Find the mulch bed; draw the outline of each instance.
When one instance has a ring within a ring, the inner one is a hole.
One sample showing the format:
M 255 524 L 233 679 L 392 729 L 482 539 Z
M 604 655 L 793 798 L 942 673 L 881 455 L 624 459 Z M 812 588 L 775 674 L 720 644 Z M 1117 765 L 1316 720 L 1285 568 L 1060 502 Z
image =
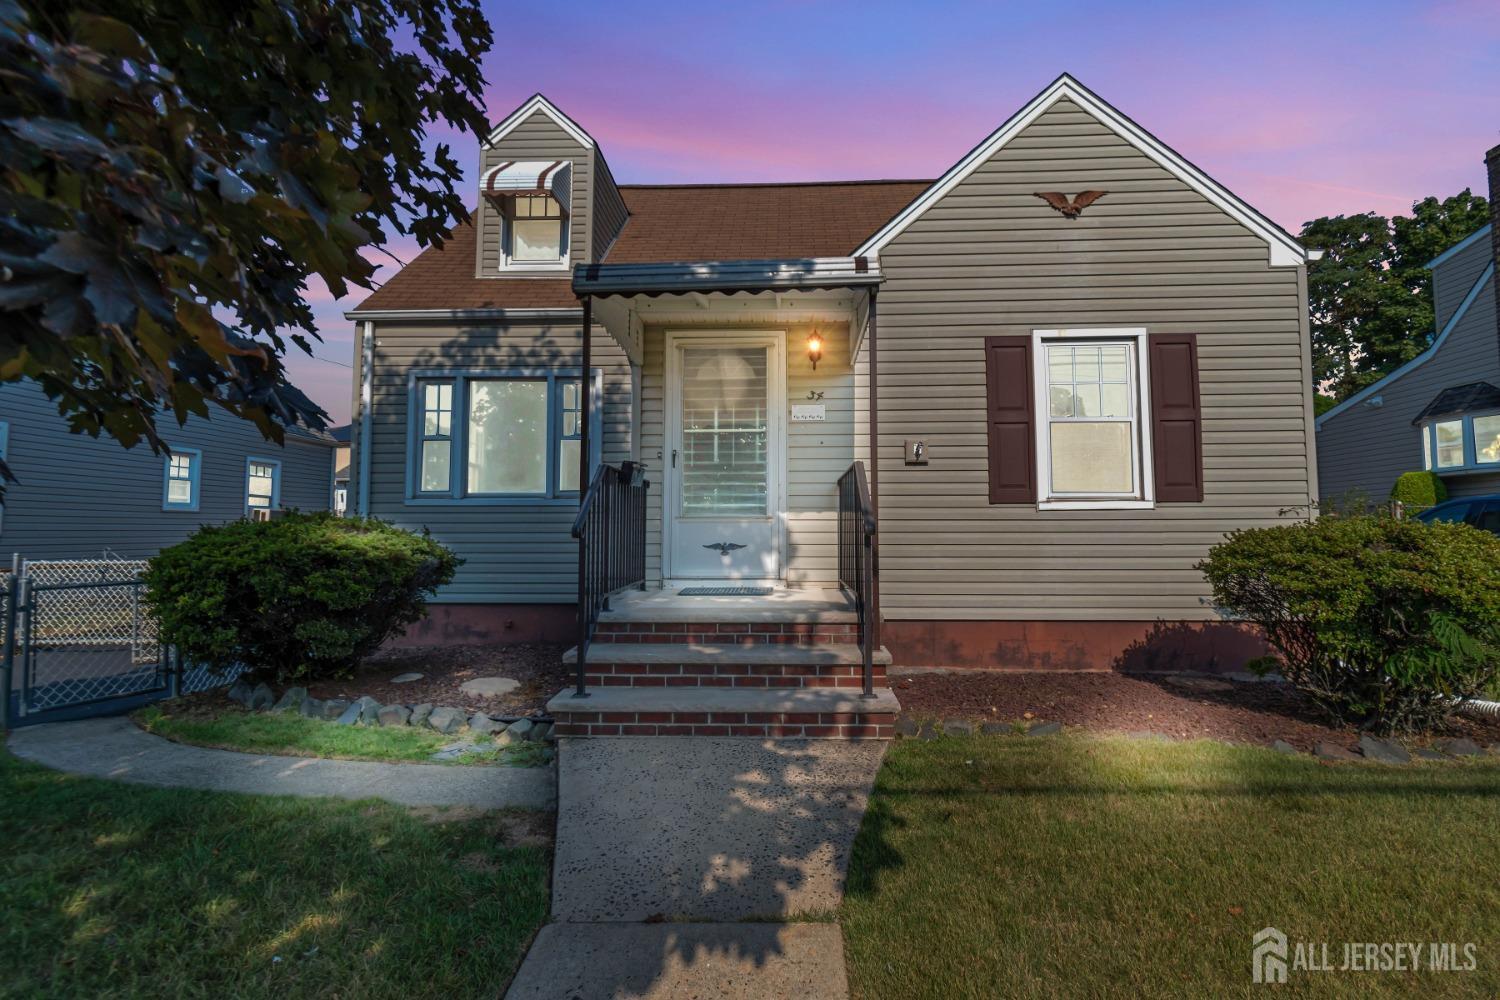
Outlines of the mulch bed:
M 321 681 L 308 685 L 310 696 L 321 699 L 340 698 L 352 700 L 366 694 L 384 704 L 429 704 L 483 711 L 492 716 L 541 714 L 547 701 L 569 683 L 569 673 L 560 660 L 567 645 L 538 643 L 495 646 L 467 646 L 449 645 L 383 650 L 365 661 L 351 680 Z M 461 692 L 460 685 L 475 678 L 503 676 L 521 682 L 519 687 L 505 696 L 481 699 Z M 391 678 L 406 672 L 423 673 L 423 680 L 400 684 L 389 683 Z
M 1035 719 L 1102 732 L 1152 733 L 1178 739 L 1209 738 L 1265 746 L 1280 738 L 1306 752 L 1322 741 L 1350 748 L 1357 744 L 1359 731 L 1330 725 L 1287 686 L 1192 675 L 975 671 L 914 671 L 895 674 L 891 681 L 906 715 L 917 718 L 953 718 L 1006 722 Z M 1467 736 L 1484 747 L 1500 742 L 1500 721 L 1456 719 L 1450 731 L 1434 735 Z

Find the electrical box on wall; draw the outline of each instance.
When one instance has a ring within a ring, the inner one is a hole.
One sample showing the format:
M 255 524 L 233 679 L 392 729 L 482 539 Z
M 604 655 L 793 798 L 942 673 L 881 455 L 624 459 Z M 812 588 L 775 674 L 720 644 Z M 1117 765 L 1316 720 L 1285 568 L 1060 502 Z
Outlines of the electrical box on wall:
M 925 441 L 917 440 L 906 440 L 905 445 L 905 465 L 928 465 L 928 449 Z

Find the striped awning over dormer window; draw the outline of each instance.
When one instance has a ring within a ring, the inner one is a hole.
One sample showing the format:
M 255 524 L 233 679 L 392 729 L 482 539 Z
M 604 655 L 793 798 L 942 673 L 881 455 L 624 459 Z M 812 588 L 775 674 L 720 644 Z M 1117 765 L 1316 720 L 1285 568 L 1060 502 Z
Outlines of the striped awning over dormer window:
M 556 160 L 552 161 L 505 161 L 485 171 L 481 180 L 481 193 L 487 197 L 496 198 L 526 194 L 549 194 L 559 203 L 565 215 L 569 212 L 571 189 L 571 162 Z

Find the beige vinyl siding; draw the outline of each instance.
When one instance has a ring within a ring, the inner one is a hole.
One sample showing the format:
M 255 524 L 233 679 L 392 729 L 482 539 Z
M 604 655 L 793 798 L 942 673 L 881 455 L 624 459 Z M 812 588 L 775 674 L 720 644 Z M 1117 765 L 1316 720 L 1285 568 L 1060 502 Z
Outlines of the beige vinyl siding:
M 624 225 L 628 217 L 628 210 L 603 155 L 596 148 L 593 152 L 594 173 L 592 235 L 592 261 L 601 260 Z
M 537 110 L 494 145 L 480 150 L 480 178 L 491 168 L 509 160 L 568 160 L 572 165 L 569 246 L 570 262 L 575 265 L 589 262 L 589 233 L 592 210 L 591 172 L 593 152 L 575 140 L 542 111 Z M 477 275 L 481 277 L 500 277 L 507 274 L 500 269 L 501 215 L 490 200 L 481 195 L 476 215 Z
M 253 424 L 216 411 L 210 419 L 192 417 L 180 428 L 170 416 L 160 419 L 160 430 L 169 444 L 200 450 L 199 510 L 162 510 L 164 459 L 142 444 L 127 450 L 111 438 L 72 434 L 54 405 L 34 382 L 0 384 L 0 421 L 8 423 L 8 464 L 20 481 L 7 486 L 5 509 L 0 515 L 0 563 L 8 567 L 13 552 L 30 559 L 123 557 L 144 558 L 180 541 L 202 525 L 223 523 L 245 516 L 246 459 L 249 455 L 281 462 L 280 504 L 304 510 L 327 510 L 331 504 L 334 446 L 291 437 L 283 447 L 265 440 Z
M 787 350 L 787 404 L 821 402 L 826 408 L 826 422 L 788 422 L 786 466 L 787 500 L 787 549 L 784 560 L 786 580 L 790 585 L 824 585 L 836 583 L 836 481 L 854 459 L 855 375 L 850 363 L 848 323 L 795 323 L 779 324 L 705 324 L 693 332 L 711 328 L 727 333 L 771 329 L 786 331 Z M 648 496 L 648 582 L 659 583 L 662 578 L 662 476 L 669 462 L 665 440 L 665 346 L 667 330 L 659 326 L 646 326 L 642 372 L 641 455 L 652 483 Z M 823 358 L 814 372 L 806 352 L 806 341 L 815 325 L 825 342 Z M 809 399 L 809 393 L 823 392 L 822 400 Z
M 1440 330 L 1446 325 L 1480 275 L 1493 258 L 1493 247 L 1489 237 L 1482 237 L 1438 265 L 1432 273 L 1435 314 L 1435 329 Z
M 1202 619 L 1214 616 L 1196 563 L 1229 529 L 1285 522 L 1282 508 L 1305 507 L 1310 501 L 1309 362 L 1297 268 L 1270 268 L 1266 243 L 1078 107 L 1065 99 L 1054 105 L 882 249 L 880 262 L 887 279 L 878 296 L 882 610 L 889 619 Z M 1035 506 L 988 504 L 983 337 L 1088 326 L 1146 328 L 1149 332 L 1198 334 L 1205 466 L 1205 502 L 1160 504 L 1153 510 L 1038 511 Z M 1109 192 L 1074 221 L 1065 219 L 1033 195 L 1037 190 L 1076 193 L 1091 188 Z M 930 465 L 905 467 L 902 442 L 921 438 L 929 444 Z
M 1376 408 L 1362 402 L 1323 421 L 1318 431 L 1321 496 L 1334 502 L 1353 492 L 1384 501 L 1399 474 L 1423 468 L 1421 437 L 1411 421 L 1445 388 L 1480 381 L 1500 385 L 1500 342 L 1497 331 L 1493 276 L 1429 360 L 1375 390 L 1382 403 Z M 1442 476 L 1446 487 L 1453 496 L 1500 492 L 1500 474 L 1469 473 Z M 1472 290 L 1477 272 L 1464 292 Z
M 411 529 L 426 528 L 466 560 L 451 585 L 438 594 L 438 601 L 465 603 L 571 603 L 577 599 L 577 549 L 570 533 L 577 502 L 541 502 L 533 504 L 413 504 L 407 502 L 409 375 L 412 371 L 579 367 L 582 329 L 577 317 L 561 317 L 554 321 L 457 324 L 438 322 L 376 322 L 371 415 L 370 513 Z M 630 457 L 630 376 L 628 358 L 599 327 L 594 328 L 592 366 L 603 373 L 602 458 L 614 464 Z

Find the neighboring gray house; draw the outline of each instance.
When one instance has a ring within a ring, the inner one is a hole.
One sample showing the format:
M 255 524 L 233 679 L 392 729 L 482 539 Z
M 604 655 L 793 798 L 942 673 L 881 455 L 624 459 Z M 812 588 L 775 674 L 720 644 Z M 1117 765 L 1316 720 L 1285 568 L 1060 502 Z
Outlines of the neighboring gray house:
M 127 450 L 111 438 L 72 434 L 54 405 L 34 382 L 0 384 L 0 450 L 18 481 L 8 486 L 0 519 L 0 551 L 7 566 L 13 552 L 31 560 L 105 557 L 144 558 L 182 539 L 200 525 L 238 519 L 254 508 L 328 510 L 331 500 L 334 449 L 332 439 L 304 431 L 289 431 L 285 447 L 266 441 L 253 425 L 222 412 L 211 420 L 194 417 L 180 428 L 170 416 L 162 421 L 162 434 L 175 451 L 171 457 L 153 454 L 145 444 Z
M 1500 225 L 1486 225 L 1431 261 L 1437 331 L 1428 349 L 1386 377 L 1346 399 L 1317 419 L 1320 495 L 1325 501 L 1337 503 L 1353 494 L 1384 501 L 1399 474 L 1425 468 L 1437 472 L 1452 497 L 1500 493 L 1500 325 L 1497 321 L 1496 261 L 1500 258 Z M 1492 215 L 1500 215 L 1500 146 L 1487 153 Z
M 770 593 L 726 629 L 752 634 L 842 618 L 837 586 L 856 591 L 862 643 L 878 631 L 896 663 L 1102 668 L 1167 636 L 1222 664 L 1251 648 L 1206 625 L 1216 617 L 1196 564 L 1227 531 L 1304 517 L 1316 489 L 1304 250 L 1296 240 L 1074 79 L 1063 75 L 936 180 L 789 184 L 617 185 L 595 139 L 540 94 L 494 129 L 481 149 L 476 219 L 394 275 L 353 311 L 359 345 L 350 506 L 412 528 L 427 528 L 467 560 L 415 636 L 479 640 L 574 635 L 581 576 L 592 572 L 572 536 L 585 435 L 593 463 L 644 465 L 649 485 L 642 528 L 622 521 L 601 544 L 643 551 L 646 592 L 668 608 L 685 587 L 754 585 Z M 677 629 L 699 640 L 715 612 L 684 594 Z M 856 535 L 879 557 L 860 563 Z M 853 578 L 872 566 L 873 589 Z

